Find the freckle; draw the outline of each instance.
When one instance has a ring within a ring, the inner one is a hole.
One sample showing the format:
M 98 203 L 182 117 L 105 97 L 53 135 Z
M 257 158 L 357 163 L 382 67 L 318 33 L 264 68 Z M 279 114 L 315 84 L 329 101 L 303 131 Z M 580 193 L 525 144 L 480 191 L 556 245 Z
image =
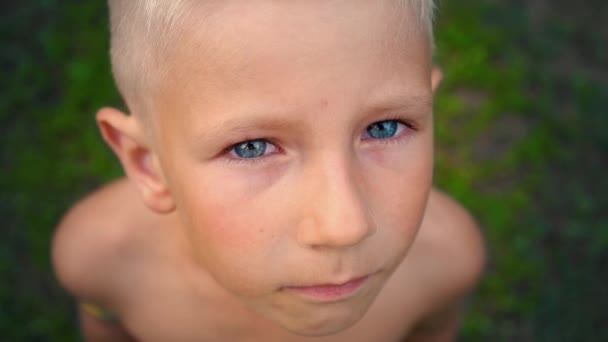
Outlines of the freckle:
M 324 97 L 321 101 L 321 108 L 326 108 L 328 105 L 328 100 L 325 98 Z

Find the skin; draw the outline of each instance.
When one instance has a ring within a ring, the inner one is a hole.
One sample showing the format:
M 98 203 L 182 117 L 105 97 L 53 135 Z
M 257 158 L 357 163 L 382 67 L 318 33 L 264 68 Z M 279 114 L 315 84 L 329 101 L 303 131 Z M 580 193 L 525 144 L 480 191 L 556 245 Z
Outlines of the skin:
M 155 130 L 146 132 L 140 115 L 128 116 L 108 107 L 97 114 L 102 133 L 123 164 L 129 179 L 107 186 L 78 205 L 63 219 L 54 242 L 54 259 L 59 279 L 79 300 L 97 303 L 119 314 L 123 326 L 120 331 L 97 325 L 85 314 L 82 321 L 92 341 L 99 335 L 93 329 L 143 341 L 186 340 L 225 340 L 332 341 L 399 340 L 409 335 L 426 340 L 451 340 L 457 328 L 457 302 L 476 282 L 483 266 L 483 247 L 475 224 L 462 208 L 440 193 L 431 192 L 433 157 L 433 94 L 440 81 L 440 72 L 432 69 L 428 39 L 411 18 L 395 12 L 391 1 L 273 3 L 229 2 L 219 10 L 220 23 L 193 26 L 172 59 L 169 85 L 156 100 Z M 290 287 L 341 283 L 363 276 L 369 276 L 360 289 L 346 300 L 322 302 L 305 297 Z M 240 158 L 232 147 L 259 138 L 267 143 L 266 155 L 251 159 Z M 386 140 L 370 136 L 371 125 L 389 121 L 398 127 L 397 133 Z M 210 56 L 191 48 L 221 34 L 221 42 Z M 92 268 L 102 275 L 89 275 Z

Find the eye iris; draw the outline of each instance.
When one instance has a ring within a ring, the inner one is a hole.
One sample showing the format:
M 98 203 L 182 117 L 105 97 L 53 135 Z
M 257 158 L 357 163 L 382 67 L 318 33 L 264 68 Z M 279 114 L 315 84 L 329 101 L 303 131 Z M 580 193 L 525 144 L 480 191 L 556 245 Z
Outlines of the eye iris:
M 392 120 L 388 120 L 390 121 L 385 121 L 372 124 L 367 128 L 367 131 L 370 136 L 375 139 L 388 139 L 394 136 L 397 131 L 398 127 L 397 121 Z
M 235 153 L 241 158 L 256 158 L 261 156 L 265 153 L 266 149 L 266 142 L 259 140 L 250 141 L 237 145 L 234 149 Z

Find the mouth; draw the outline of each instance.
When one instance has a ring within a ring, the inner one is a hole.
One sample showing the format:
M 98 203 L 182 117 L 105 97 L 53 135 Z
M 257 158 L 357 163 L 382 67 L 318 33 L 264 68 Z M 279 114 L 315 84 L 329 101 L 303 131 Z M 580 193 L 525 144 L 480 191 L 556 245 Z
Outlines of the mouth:
M 354 278 L 341 284 L 323 284 L 308 286 L 285 286 L 281 288 L 281 290 L 291 292 L 310 300 L 324 302 L 328 302 L 342 300 L 352 297 L 357 294 L 362 287 L 369 282 L 369 280 L 376 274 L 374 273 L 363 276 Z

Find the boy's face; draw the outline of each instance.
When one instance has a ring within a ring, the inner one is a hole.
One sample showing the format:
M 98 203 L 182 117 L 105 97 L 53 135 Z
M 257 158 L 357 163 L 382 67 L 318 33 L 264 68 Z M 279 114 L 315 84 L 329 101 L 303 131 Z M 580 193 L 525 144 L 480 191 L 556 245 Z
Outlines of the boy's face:
M 341 331 L 360 319 L 411 246 L 421 222 L 431 184 L 433 159 L 431 65 L 428 39 L 411 14 L 396 11 L 392 1 L 362 1 L 230 2 L 217 11 L 217 23 L 196 23 L 172 63 L 172 85 L 159 100 L 158 155 L 199 266 L 224 288 L 258 312 L 298 335 L 323 335 Z

